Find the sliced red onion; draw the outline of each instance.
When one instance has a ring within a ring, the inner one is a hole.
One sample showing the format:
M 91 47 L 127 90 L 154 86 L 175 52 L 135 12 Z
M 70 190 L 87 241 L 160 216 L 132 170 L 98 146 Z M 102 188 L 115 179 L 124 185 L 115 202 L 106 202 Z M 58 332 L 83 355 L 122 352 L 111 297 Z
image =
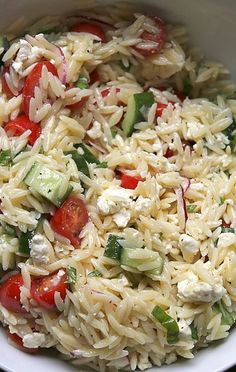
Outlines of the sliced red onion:
M 175 190 L 175 191 L 177 198 L 177 210 L 180 218 L 180 227 L 183 231 L 184 230 L 186 226 L 186 222 L 188 218 L 187 209 L 185 200 L 184 195 L 184 191 L 182 186 L 181 186 Z M 181 222 L 182 220 L 183 222 L 183 223 Z
M 189 188 L 191 183 L 189 179 L 187 178 L 185 178 L 181 185 L 182 188 L 184 193 L 185 194 Z
M 65 56 L 63 50 L 59 47 L 57 47 L 60 54 L 62 58 L 62 68 L 61 72 L 60 69 L 58 72 L 60 81 L 65 85 L 67 81 L 67 78 L 68 68 Z

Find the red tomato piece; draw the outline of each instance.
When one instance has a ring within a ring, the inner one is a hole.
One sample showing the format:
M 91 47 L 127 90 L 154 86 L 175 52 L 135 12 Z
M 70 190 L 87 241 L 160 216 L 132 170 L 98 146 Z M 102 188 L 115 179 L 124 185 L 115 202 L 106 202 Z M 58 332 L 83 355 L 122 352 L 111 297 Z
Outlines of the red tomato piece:
M 59 292 L 62 299 L 64 299 L 66 295 L 66 290 L 70 288 L 67 282 L 67 275 L 64 270 L 60 270 L 57 272 L 44 277 L 37 278 L 32 280 L 31 284 L 31 288 L 30 292 L 32 297 L 38 304 L 40 306 L 46 309 L 52 310 L 56 307 L 54 298 L 55 292 Z
M 154 46 L 150 46 L 150 48 L 145 49 L 135 45 L 134 49 L 144 56 L 151 56 L 151 55 L 159 53 L 160 51 L 163 47 L 166 41 L 166 34 L 165 25 L 163 21 L 163 20 L 158 17 L 153 17 L 153 19 L 157 28 L 157 33 L 152 33 L 144 30 L 140 37 L 141 38 L 143 43 L 147 42 L 154 42 L 155 44 Z
M 17 313 L 26 314 L 27 312 L 23 307 L 20 300 L 21 287 L 23 286 L 23 279 L 21 274 L 17 273 L 9 277 L 6 281 L 1 284 L 0 289 L 0 303 L 8 310 Z
M 38 348 L 28 348 L 23 345 L 23 341 L 22 338 L 15 333 L 13 333 L 13 334 L 8 331 L 7 333 L 7 337 L 15 344 L 17 348 L 24 352 L 32 354 L 34 354 L 38 352 Z
M 221 226 L 225 228 L 230 228 L 231 224 L 232 223 L 226 223 L 225 220 L 222 219 L 222 222 Z
M 169 158 L 175 155 L 175 152 L 169 148 L 168 148 L 165 154 L 164 153 L 164 157 Z
M 110 93 L 110 88 L 105 88 L 105 89 L 101 91 L 101 94 L 103 98 L 107 97 Z M 120 92 L 120 88 L 116 88 L 116 93 L 119 93 Z
M 14 136 L 19 136 L 28 130 L 31 130 L 31 133 L 28 138 L 29 145 L 33 145 L 40 135 L 41 134 L 41 130 L 39 124 L 37 124 L 29 120 L 29 119 L 26 115 L 22 115 L 7 123 L 4 128 L 6 132 Z
M 49 73 L 50 71 L 54 76 L 58 76 L 57 71 L 55 67 L 51 62 L 47 61 L 42 61 L 37 63 L 33 69 L 27 77 L 23 88 L 23 110 L 27 116 L 28 114 L 29 116 L 30 99 L 35 96 L 34 95 L 35 87 L 38 87 L 42 73 L 42 69 L 44 65 L 47 69 Z
M 121 177 L 121 187 L 128 189 L 135 189 L 137 187 L 138 183 L 139 182 L 144 180 L 139 176 L 131 176 L 127 174 L 122 174 Z
M 1 80 L 2 80 L 2 89 L 4 93 L 5 93 L 8 98 L 10 98 L 14 97 L 14 93 L 11 90 L 7 83 L 5 76 L 6 73 L 9 73 L 9 67 L 5 67 L 5 65 L 3 68 Z
M 182 102 L 186 99 L 186 95 L 182 92 L 178 90 L 175 90 L 174 92 L 175 94 L 180 100 Z
M 105 34 L 103 30 L 99 25 L 91 23 L 83 22 L 81 22 L 72 27 L 71 31 L 74 32 L 80 33 L 82 32 L 89 33 L 95 35 L 100 38 L 103 43 L 107 42 L 106 41 L 106 37 Z
M 67 107 L 73 111 L 81 109 L 85 106 L 89 98 L 89 96 L 85 97 L 84 97 L 79 101 L 73 104 L 67 105 Z
M 87 224 L 89 218 L 87 210 L 85 204 L 82 199 L 74 197 L 69 197 L 63 204 L 61 207 L 57 209 L 55 213 L 50 222 L 52 227 L 55 232 L 69 239 L 72 245 L 77 246 L 80 244 L 79 235 L 84 226 Z
M 98 82 L 100 81 L 100 77 L 97 69 L 93 70 L 90 74 L 90 85 L 91 85 L 98 81 Z

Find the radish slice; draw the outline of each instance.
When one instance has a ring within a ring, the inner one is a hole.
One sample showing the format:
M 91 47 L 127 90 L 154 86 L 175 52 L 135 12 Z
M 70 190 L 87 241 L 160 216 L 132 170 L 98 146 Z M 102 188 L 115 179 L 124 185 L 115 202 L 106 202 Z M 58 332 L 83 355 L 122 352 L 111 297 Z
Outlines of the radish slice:
M 186 204 L 184 197 L 184 191 L 182 186 L 175 190 L 175 191 L 177 199 L 177 211 L 180 228 L 181 230 L 185 230 L 186 224 L 188 217 L 187 211 Z
M 65 85 L 67 81 L 67 74 L 68 68 L 65 56 L 63 50 L 59 47 L 57 47 L 60 54 L 62 58 L 62 67 L 58 69 L 58 73 L 60 81 Z

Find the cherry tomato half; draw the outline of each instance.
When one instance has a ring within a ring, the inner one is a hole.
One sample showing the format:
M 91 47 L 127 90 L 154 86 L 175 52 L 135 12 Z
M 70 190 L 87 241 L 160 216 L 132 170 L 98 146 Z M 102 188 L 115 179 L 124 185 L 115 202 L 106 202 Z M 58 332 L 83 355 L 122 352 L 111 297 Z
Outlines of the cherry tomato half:
M 31 130 L 31 133 L 28 138 L 29 145 L 33 145 L 35 142 L 39 137 L 41 133 L 41 130 L 39 124 L 37 124 L 29 120 L 29 119 L 26 115 L 22 115 L 7 123 L 4 128 L 6 133 L 13 136 L 19 136 L 28 130 Z
M 135 189 L 137 187 L 138 183 L 139 182 L 144 180 L 139 176 L 131 176 L 126 174 L 122 174 L 120 178 L 121 180 L 121 187 L 128 189 Z
M 5 93 L 8 98 L 10 98 L 14 97 L 14 93 L 11 90 L 7 83 L 5 75 L 7 73 L 9 73 L 9 67 L 5 67 L 4 65 L 2 72 L 2 76 L 1 79 L 2 83 L 2 87 L 3 93 Z
M 101 91 L 101 94 L 103 98 L 107 97 L 110 93 L 110 88 L 105 88 L 105 89 Z M 116 88 L 116 93 L 119 93 L 120 92 L 120 88 Z
M 63 204 L 60 208 L 57 209 L 55 213 L 50 222 L 52 227 L 55 232 L 69 239 L 72 245 L 77 246 L 80 244 L 79 235 L 81 231 L 88 221 L 88 213 L 85 204 L 81 199 L 74 197 L 69 197 Z
M 89 33 L 98 36 L 104 44 L 106 42 L 106 38 L 105 34 L 103 30 L 99 25 L 91 23 L 83 22 L 82 22 L 73 26 L 71 30 L 73 32 L 81 33 L 82 32 Z
M 93 70 L 90 74 L 90 85 L 91 85 L 98 81 L 98 82 L 100 81 L 100 77 L 97 69 Z
M 10 333 L 8 330 L 7 335 L 7 337 L 15 344 L 17 348 L 24 352 L 32 354 L 34 354 L 38 352 L 38 348 L 28 348 L 23 345 L 23 341 L 22 338 L 15 333 Z
M 54 298 L 55 292 L 59 292 L 62 299 L 64 299 L 66 295 L 66 290 L 70 288 L 67 282 L 67 275 L 64 270 L 59 270 L 58 272 L 51 274 L 47 276 L 34 279 L 31 282 L 31 288 L 30 292 L 32 297 L 38 304 L 40 306 L 46 309 L 52 310 L 56 307 Z
M 79 101 L 73 104 L 67 105 L 67 107 L 73 111 L 82 109 L 86 104 L 89 98 L 89 96 L 85 96 L 87 97 L 84 97 Z
M 147 42 L 154 42 L 155 44 L 154 46 L 150 46 L 150 48 L 142 48 L 138 46 L 135 46 L 134 49 L 144 56 L 151 56 L 151 55 L 159 53 L 160 51 L 163 47 L 166 41 L 166 34 L 165 25 L 163 21 L 158 17 L 153 17 L 157 31 L 155 34 L 144 30 L 140 37 L 141 38 L 143 43 Z
M 20 300 L 21 287 L 23 286 L 23 279 L 21 274 L 19 273 L 18 273 L 11 276 L 2 283 L 0 287 L 0 303 L 8 310 L 13 312 L 18 313 L 26 314 L 27 312 L 23 307 Z
M 49 73 L 50 71 L 54 76 L 58 76 L 57 71 L 55 67 L 51 62 L 47 61 L 42 61 L 37 63 L 33 69 L 29 74 L 26 79 L 25 82 L 23 89 L 23 110 L 27 116 L 28 114 L 29 116 L 30 99 L 35 96 L 34 95 L 35 87 L 38 87 L 42 73 L 42 69 L 44 65 L 47 69 Z

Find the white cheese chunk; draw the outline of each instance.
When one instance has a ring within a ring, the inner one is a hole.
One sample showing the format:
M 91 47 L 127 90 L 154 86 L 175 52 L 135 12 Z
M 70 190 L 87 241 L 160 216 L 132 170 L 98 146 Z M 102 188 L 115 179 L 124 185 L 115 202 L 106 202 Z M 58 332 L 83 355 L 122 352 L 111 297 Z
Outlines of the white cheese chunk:
M 152 203 L 151 199 L 142 197 L 143 196 L 139 196 L 135 203 L 135 211 L 139 212 L 145 215 L 149 213 Z
M 196 240 L 190 236 L 186 234 L 181 234 L 179 240 L 179 247 L 182 253 L 185 260 L 186 261 L 191 263 L 193 261 L 194 257 L 199 251 L 200 247 L 200 243 Z
M 133 192 L 132 190 L 124 189 L 120 187 L 114 186 L 112 186 L 107 189 L 103 191 L 102 195 L 98 197 L 97 203 L 98 211 L 103 215 L 108 215 L 112 214 L 117 213 L 123 208 L 129 208 L 133 202 L 131 197 L 132 197 Z
M 93 139 L 97 139 L 101 137 L 103 133 L 102 133 L 101 129 L 101 125 L 98 121 L 94 121 L 93 126 L 87 131 L 87 135 L 91 138 Z
M 233 233 L 221 233 L 218 240 L 217 245 L 218 248 L 223 248 L 231 246 L 236 244 L 236 235 Z
M 113 215 L 113 219 L 117 226 L 121 228 L 122 228 L 126 227 L 131 217 L 131 215 L 130 211 L 124 208 L 119 211 L 121 212 L 116 213 Z
M 31 250 L 30 251 L 30 255 L 33 260 L 35 264 L 42 264 L 47 265 L 50 261 L 50 257 L 49 259 L 50 253 L 50 244 L 46 237 L 41 234 L 38 234 L 34 235 L 31 241 L 30 246 Z
M 188 322 L 185 321 L 187 320 L 181 319 L 180 319 L 178 323 L 179 330 L 180 332 L 180 336 L 183 336 L 181 337 L 186 338 L 191 337 L 191 328 L 189 326 Z
M 179 282 L 177 286 L 178 292 L 178 297 L 184 302 L 201 302 L 208 303 L 212 302 L 213 303 L 221 299 L 226 292 L 225 288 L 220 284 L 216 282 L 210 284 L 199 280 L 195 274 L 191 273 L 191 277 L 190 275 L 189 278 Z
M 23 338 L 23 345 L 27 348 L 37 348 L 41 346 L 45 341 L 45 335 L 41 333 L 39 333 L 33 332 L 35 333 L 25 335 Z

